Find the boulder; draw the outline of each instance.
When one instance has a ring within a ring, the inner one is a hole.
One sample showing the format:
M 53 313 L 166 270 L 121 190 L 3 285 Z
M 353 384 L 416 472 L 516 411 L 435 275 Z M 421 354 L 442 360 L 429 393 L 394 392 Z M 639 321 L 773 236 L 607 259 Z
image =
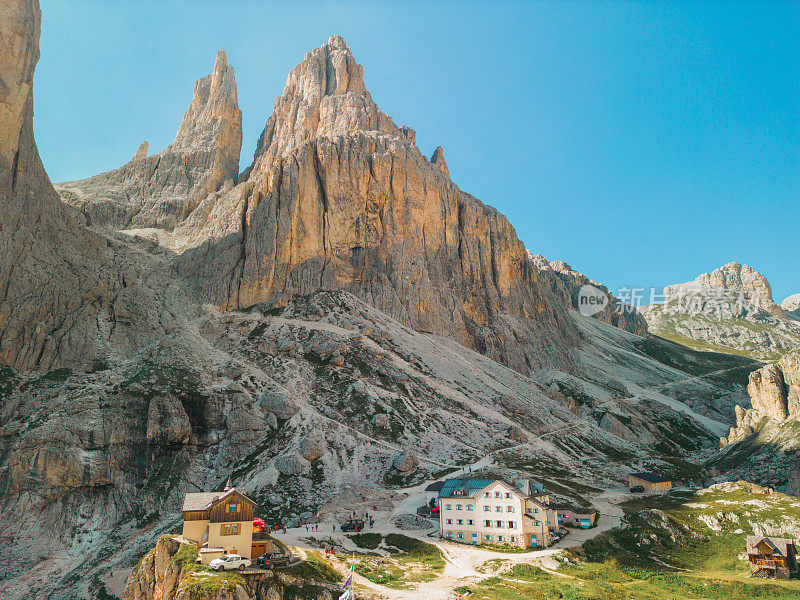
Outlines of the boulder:
M 148 443 L 155 445 L 188 444 L 192 431 L 189 418 L 180 400 L 173 396 L 164 396 L 151 399 L 148 409 L 147 424 L 147 431 L 146 435 Z
M 393 462 L 393 466 L 396 471 L 401 474 L 407 474 L 415 470 L 419 464 L 419 459 L 416 453 L 412 451 L 406 451 L 396 457 Z
M 295 475 L 305 473 L 310 467 L 310 462 L 297 453 L 288 453 L 277 457 L 274 461 L 275 468 L 283 475 Z
M 267 387 L 261 393 L 259 397 L 259 401 L 263 410 L 274 415 L 278 419 L 287 420 L 294 416 L 299 410 L 299 406 L 289 394 L 276 387 Z

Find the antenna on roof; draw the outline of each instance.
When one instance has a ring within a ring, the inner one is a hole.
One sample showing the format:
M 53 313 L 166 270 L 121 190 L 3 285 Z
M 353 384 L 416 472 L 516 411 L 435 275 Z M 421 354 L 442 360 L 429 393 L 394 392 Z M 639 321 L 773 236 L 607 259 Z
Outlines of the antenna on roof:
M 226 492 L 233 488 L 231 477 L 228 477 L 224 490 Z

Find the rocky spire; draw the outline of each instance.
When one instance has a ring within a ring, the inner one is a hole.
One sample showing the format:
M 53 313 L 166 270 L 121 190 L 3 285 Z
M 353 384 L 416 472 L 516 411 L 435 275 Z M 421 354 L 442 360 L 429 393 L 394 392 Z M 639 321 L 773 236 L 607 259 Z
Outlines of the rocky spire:
M 450 177 L 450 173 L 447 165 L 445 160 L 443 150 L 441 146 L 438 146 L 431 157 L 430 162 L 438 168 L 441 172 Z
M 225 52 L 221 50 L 217 53 L 212 73 L 196 81 L 192 99 L 179 127 L 173 143 L 160 153 L 147 156 L 147 142 L 142 144 L 131 161 L 119 169 L 98 175 L 86 180 L 58 184 L 57 189 L 66 202 L 80 209 L 92 225 L 117 229 L 151 227 L 172 229 L 191 212 L 204 197 L 220 190 L 228 181 L 232 186 L 237 179 L 242 138 L 242 116 L 238 104 L 234 68 L 228 64 Z
M 147 156 L 149 148 L 149 141 L 143 141 L 139 146 L 133 158 L 135 160 L 144 158 Z
M 184 116 L 171 148 L 174 152 L 196 149 L 204 150 L 213 147 L 220 148 L 228 162 L 235 162 L 238 168 L 239 153 L 241 145 L 241 112 L 238 106 L 237 91 L 233 67 L 228 64 L 225 50 L 218 51 L 212 73 L 196 81 L 192 100 Z

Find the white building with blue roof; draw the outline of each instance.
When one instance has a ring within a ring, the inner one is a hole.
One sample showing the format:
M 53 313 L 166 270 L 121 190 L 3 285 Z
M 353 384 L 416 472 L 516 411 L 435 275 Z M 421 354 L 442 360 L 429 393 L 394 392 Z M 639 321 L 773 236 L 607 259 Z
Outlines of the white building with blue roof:
M 476 545 L 511 545 L 526 548 L 547 548 L 553 540 L 553 534 L 559 532 L 559 524 L 555 513 L 547 504 L 548 495 L 545 490 L 529 481 L 515 481 L 516 485 L 497 479 L 447 479 L 439 492 L 440 524 L 441 537 L 449 540 Z

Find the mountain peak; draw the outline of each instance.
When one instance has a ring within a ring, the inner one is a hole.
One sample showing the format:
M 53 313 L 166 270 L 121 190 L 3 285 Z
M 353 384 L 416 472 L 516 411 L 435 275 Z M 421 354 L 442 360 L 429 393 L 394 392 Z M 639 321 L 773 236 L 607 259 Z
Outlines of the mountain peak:
M 667 286 L 665 292 L 667 299 L 682 294 L 701 291 L 705 289 L 714 288 L 730 291 L 755 292 L 760 302 L 766 305 L 772 305 L 773 301 L 771 287 L 765 276 L 748 265 L 733 261 L 714 270 L 710 273 L 703 273 L 695 278 L 692 282 Z
M 387 134 L 397 139 L 400 143 L 413 145 L 413 134 L 409 135 L 395 124 L 390 117 L 381 112 L 364 85 L 362 66 L 357 63 L 350 48 L 342 37 L 334 34 L 329 38 L 328 42 L 306 53 L 303 59 L 288 75 L 282 95 L 276 100 L 272 114 L 258 144 L 253 168 L 258 169 L 256 163 L 262 155 L 267 155 L 266 162 L 271 163 L 277 156 L 285 156 L 307 141 L 324 137 L 330 138 L 358 131 Z
M 149 143 L 142 142 L 132 160 L 118 169 L 85 180 L 56 184 L 63 201 L 78 208 L 93 226 L 123 228 L 157 227 L 171 230 L 207 195 L 222 188 L 225 182 L 237 180 L 242 136 L 242 113 L 238 106 L 237 90 L 233 67 L 229 65 L 223 49 L 216 54 L 212 72 L 195 82 L 191 101 L 178 129 L 173 144 L 157 154 L 148 155 Z
M 241 143 L 241 111 L 238 106 L 237 89 L 233 67 L 228 64 L 225 50 L 220 50 L 216 56 L 212 73 L 197 80 L 194 86 L 193 98 L 177 132 L 172 150 L 181 150 L 212 145 L 232 146 L 229 150 L 236 155 L 236 161 L 238 166 L 238 156 Z
M 349 52 L 351 50 L 342 36 L 337 34 L 332 34 L 329 38 L 327 45 L 332 48 L 345 49 Z

